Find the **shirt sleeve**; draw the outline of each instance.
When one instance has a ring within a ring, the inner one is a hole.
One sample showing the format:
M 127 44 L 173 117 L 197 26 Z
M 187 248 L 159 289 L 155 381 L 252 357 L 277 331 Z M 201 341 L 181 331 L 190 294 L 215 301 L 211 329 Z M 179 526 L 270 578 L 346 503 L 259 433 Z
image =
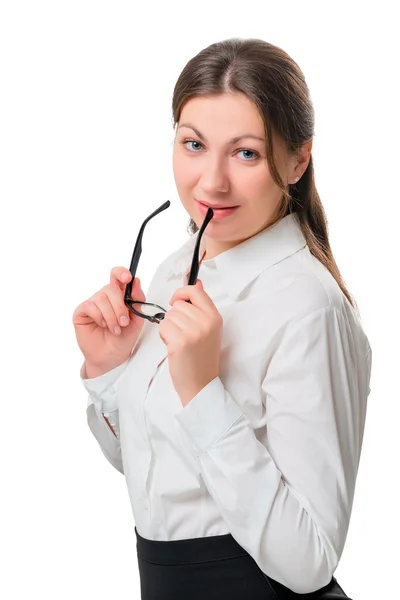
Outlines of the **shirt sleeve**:
M 116 385 L 119 378 L 129 363 L 130 358 L 125 361 L 125 362 L 113 369 L 97 377 L 91 378 L 87 378 L 85 367 L 85 363 L 82 365 L 80 374 L 81 380 L 89 395 L 88 400 L 88 405 L 92 403 L 95 404 L 99 412 L 111 412 L 118 408 L 117 403 Z
M 103 416 L 98 410 L 95 404 L 90 404 L 87 408 L 87 422 L 91 431 L 98 443 L 104 455 L 107 459 L 119 472 L 124 473 L 121 451 L 121 446 L 120 441 L 111 430 Z M 118 423 L 118 409 L 116 409 L 113 414 L 114 418 L 113 429 L 119 430 Z
M 106 458 L 116 469 L 122 473 L 124 472 L 123 468 L 119 435 L 119 416 L 117 404 L 117 383 L 120 376 L 125 369 L 129 361 L 129 359 L 122 364 L 108 372 L 97 377 L 88 379 L 85 368 L 85 364 L 82 365 L 81 372 L 81 380 L 88 393 L 87 418 L 87 422 L 90 429 Z
M 359 363 L 360 375 L 356 370 L 351 333 L 345 317 L 333 307 L 329 306 L 316 311 L 288 326 L 279 346 L 267 366 L 262 388 L 266 407 L 267 442 L 265 447 L 258 439 L 247 417 L 217 376 L 174 416 L 192 440 L 198 457 L 204 482 L 216 503 L 234 538 L 253 558 L 263 572 L 271 578 L 297 593 L 309 593 L 321 588 L 329 583 L 340 559 L 348 529 L 359 456 L 358 441 L 362 439 L 363 407 L 358 406 L 358 388 L 360 377 L 364 377 L 364 390 L 368 389 L 369 365 Z

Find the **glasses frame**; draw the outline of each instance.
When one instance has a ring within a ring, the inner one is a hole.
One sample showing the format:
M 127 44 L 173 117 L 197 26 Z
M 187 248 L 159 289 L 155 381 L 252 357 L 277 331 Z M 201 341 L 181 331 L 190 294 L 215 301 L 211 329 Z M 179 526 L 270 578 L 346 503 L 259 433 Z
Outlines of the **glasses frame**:
M 140 228 L 135 244 L 129 269 L 132 277 L 131 281 L 127 284 L 124 295 L 124 302 L 128 309 L 135 315 L 146 319 L 154 323 L 159 323 L 164 317 L 167 311 L 162 307 L 156 304 L 147 302 L 136 301 L 131 298 L 132 288 L 142 250 L 142 242 L 143 234 L 146 224 L 155 216 L 169 207 L 171 203 L 169 199 L 158 208 L 145 219 Z M 200 267 L 199 260 L 199 255 L 201 239 L 205 229 L 210 221 L 214 217 L 213 209 L 209 207 L 198 234 L 192 260 L 188 281 L 188 285 L 195 285 Z M 145 315 L 134 309 L 134 305 L 142 304 L 159 308 L 163 311 L 154 315 Z M 191 303 L 190 300 L 185 301 Z

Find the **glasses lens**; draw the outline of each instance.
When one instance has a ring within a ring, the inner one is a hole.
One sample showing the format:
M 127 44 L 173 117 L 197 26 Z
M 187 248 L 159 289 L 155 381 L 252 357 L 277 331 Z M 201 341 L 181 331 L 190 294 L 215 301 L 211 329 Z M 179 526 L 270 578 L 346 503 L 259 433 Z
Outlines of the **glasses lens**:
M 148 303 L 132 302 L 131 307 L 137 312 L 142 315 L 153 317 L 157 315 L 163 314 L 164 315 L 166 311 L 159 306 L 152 304 Z

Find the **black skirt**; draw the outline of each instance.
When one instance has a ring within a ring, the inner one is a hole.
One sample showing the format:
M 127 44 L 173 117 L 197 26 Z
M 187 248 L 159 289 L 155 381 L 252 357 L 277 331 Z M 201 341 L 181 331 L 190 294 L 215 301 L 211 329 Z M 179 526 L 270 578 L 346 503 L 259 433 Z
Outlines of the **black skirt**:
M 254 560 L 236 541 L 231 534 L 169 541 L 155 541 L 141 537 L 135 526 L 137 553 L 142 600 L 289 600 L 297 598 L 305 600 L 332 600 L 348 598 L 334 577 L 328 585 L 317 591 L 307 594 L 298 594 L 272 579 L 262 572 Z

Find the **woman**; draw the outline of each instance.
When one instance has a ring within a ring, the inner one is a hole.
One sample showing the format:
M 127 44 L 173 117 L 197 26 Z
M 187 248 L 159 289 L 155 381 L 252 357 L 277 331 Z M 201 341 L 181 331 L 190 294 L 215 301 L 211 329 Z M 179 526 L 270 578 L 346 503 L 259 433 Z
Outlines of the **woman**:
M 311 152 L 314 129 L 314 113 L 306 82 L 297 64 L 281 49 L 261 40 L 232 39 L 211 45 L 189 61 L 178 78 L 173 95 L 174 142 L 173 169 L 179 197 L 190 218 L 190 240 L 160 263 L 145 298 L 134 268 L 114 267 L 108 284 L 76 308 L 73 319 L 78 343 L 86 359 L 80 375 L 88 394 L 88 424 L 107 458 L 126 478 L 134 515 L 142 598 L 146 600 L 179 598 L 236 599 L 338 598 L 347 597 L 333 575 L 343 550 L 349 524 L 362 443 L 371 370 L 371 351 L 353 300 L 342 279 L 329 245 L 325 214 L 315 185 Z M 188 272 L 198 239 L 200 263 L 198 281 L 195 257 L 190 277 Z M 152 303 L 157 304 L 158 318 L 142 318 Z

